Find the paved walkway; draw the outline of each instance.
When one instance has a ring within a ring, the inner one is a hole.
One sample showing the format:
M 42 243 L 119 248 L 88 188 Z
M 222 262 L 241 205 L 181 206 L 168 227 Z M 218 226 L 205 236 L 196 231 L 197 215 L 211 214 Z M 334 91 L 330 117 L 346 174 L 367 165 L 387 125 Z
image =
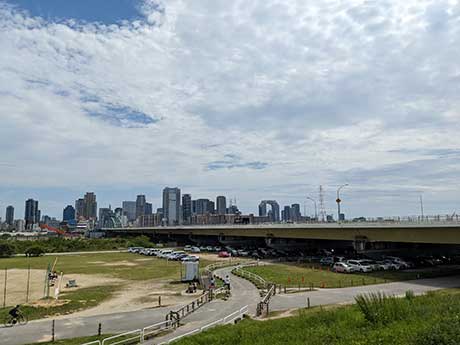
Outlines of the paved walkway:
M 164 321 L 165 315 L 172 307 L 162 307 L 164 308 L 142 310 L 134 312 L 119 313 L 87 317 L 70 317 L 66 319 L 57 319 L 55 322 L 55 335 L 56 339 L 61 339 L 79 337 L 97 334 L 99 321 L 102 323 L 102 332 L 105 334 L 119 333 L 145 327 L 154 323 Z M 19 345 L 51 340 L 52 319 L 49 319 L 32 321 L 24 326 L 17 326 L 10 328 L 0 328 L 0 344 Z
M 404 295 L 406 291 L 410 290 L 417 294 L 421 294 L 429 291 L 447 288 L 451 288 L 460 287 L 460 276 L 447 277 L 428 279 L 423 279 L 411 281 L 390 283 L 337 289 L 321 289 L 309 292 L 275 295 L 270 302 L 270 311 L 284 310 L 298 308 L 302 308 L 307 306 L 307 298 L 309 297 L 311 306 L 345 303 L 352 303 L 357 295 L 375 292 L 382 292 L 388 295 Z
M 217 269 L 215 273 L 221 276 L 229 275 L 231 284 L 231 296 L 227 301 L 219 300 L 215 300 L 203 306 L 198 310 L 183 320 L 184 325 L 180 327 L 172 333 L 145 343 L 146 344 L 158 344 L 199 328 L 223 318 L 247 305 L 249 306 L 249 312 L 251 315 L 255 314 L 256 306 L 260 299 L 260 294 L 253 284 L 246 280 L 233 275 L 231 273 L 232 268 Z

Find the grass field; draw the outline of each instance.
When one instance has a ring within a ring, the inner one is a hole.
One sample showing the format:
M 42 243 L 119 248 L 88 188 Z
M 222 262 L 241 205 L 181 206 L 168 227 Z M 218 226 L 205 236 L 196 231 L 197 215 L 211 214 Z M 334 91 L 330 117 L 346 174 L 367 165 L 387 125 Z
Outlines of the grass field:
M 0 260 L 0 270 L 17 268 L 26 270 L 29 266 L 33 269 L 47 269 L 48 264 L 52 264 L 57 257 L 56 272 L 64 272 L 64 274 L 102 274 L 117 278 L 131 280 L 162 279 L 179 279 L 181 266 L 180 262 L 170 261 L 153 257 L 148 257 L 127 253 L 98 253 L 93 254 L 70 255 L 54 256 L 45 256 L 28 258 L 24 257 L 5 258 Z M 203 259 L 199 264 L 204 267 L 212 262 Z
M 0 289 L 3 293 L 5 268 L 11 271 L 8 275 L 6 308 L 0 309 L 0 317 L 9 310 L 8 306 L 25 303 L 27 280 L 27 268 L 44 271 L 36 271 L 34 277 L 39 277 L 39 281 L 31 281 L 32 293 L 37 298 L 28 301 L 35 302 L 34 305 L 24 305 L 24 311 L 30 319 L 36 319 L 48 316 L 65 314 L 93 307 L 110 298 L 130 288 L 134 284 L 147 285 L 142 281 L 159 282 L 156 286 L 148 289 L 139 291 L 145 291 L 145 295 L 137 296 L 128 293 L 136 303 L 152 304 L 159 299 L 157 294 L 149 295 L 152 288 L 156 291 L 165 291 L 173 300 L 175 294 L 180 296 L 180 291 L 185 288 L 185 284 L 180 283 L 181 263 L 152 257 L 147 257 L 129 253 L 93 253 L 87 254 L 33 257 L 17 257 L 0 259 Z M 64 284 L 69 277 L 78 277 L 77 282 L 81 287 L 76 290 L 62 290 L 59 301 L 65 301 L 66 304 L 50 303 L 51 307 L 42 301 L 37 304 L 37 299 L 43 297 L 45 269 L 51 264 L 58 258 L 55 270 L 64 273 Z M 200 265 L 204 267 L 213 262 L 208 260 L 201 260 Z M 3 294 L 0 298 L 0 308 L 3 304 Z
M 350 274 L 336 273 L 332 272 L 325 267 L 312 269 L 311 266 L 296 264 L 275 264 L 255 267 L 246 267 L 245 270 L 256 274 L 268 281 L 288 287 L 308 286 L 313 285 L 314 287 L 335 288 L 374 284 L 415 279 L 420 275 L 420 277 L 427 277 L 434 276 L 434 272 L 424 272 L 426 273 L 403 271 L 378 271 L 374 272 L 357 274 L 358 273 Z M 439 276 L 443 272 L 438 272 Z
M 460 312 L 460 289 L 454 289 L 430 294 L 424 296 L 398 299 L 389 299 L 385 307 L 378 305 L 370 306 L 376 311 L 376 315 L 386 315 L 391 317 L 369 321 L 357 305 L 328 310 L 324 310 L 317 308 L 299 312 L 298 316 L 266 321 L 245 320 L 237 325 L 233 326 L 220 326 L 197 335 L 185 338 L 174 344 L 181 345 L 232 345 L 236 344 L 247 345 L 280 345 L 284 344 L 297 345 L 455 345 L 460 344 L 460 320 L 458 316 Z

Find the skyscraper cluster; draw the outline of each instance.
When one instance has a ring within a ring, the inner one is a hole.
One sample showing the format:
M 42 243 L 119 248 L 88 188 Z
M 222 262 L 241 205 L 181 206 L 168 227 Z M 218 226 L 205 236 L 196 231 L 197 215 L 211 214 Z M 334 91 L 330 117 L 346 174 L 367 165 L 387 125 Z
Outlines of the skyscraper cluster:
M 203 198 L 193 199 L 190 193 L 182 194 L 179 187 L 165 187 L 162 192 L 161 206 L 155 210 L 144 194 L 138 194 L 134 200 L 123 200 L 121 206 L 114 209 L 110 206 L 98 208 L 97 198 L 95 192 L 88 192 L 82 197 L 77 199 L 74 206 L 69 204 L 63 208 L 61 221 L 46 215 L 41 215 L 38 200 L 28 199 L 25 203 L 24 219 L 14 220 L 14 207 L 10 205 L 6 209 L 5 225 L 17 231 L 38 229 L 39 223 L 58 228 L 64 228 L 69 231 L 83 231 L 100 228 L 131 227 L 171 226 L 188 225 L 239 224 L 254 224 L 272 222 L 297 222 L 307 220 L 300 212 L 300 204 L 294 204 L 286 206 L 281 210 L 277 200 L 262 200 L 259 205 L 259 215 L 242 215 L 236 204 L 236 200 L 229 199 L 225 196 L 219 194 L 215 199 Z

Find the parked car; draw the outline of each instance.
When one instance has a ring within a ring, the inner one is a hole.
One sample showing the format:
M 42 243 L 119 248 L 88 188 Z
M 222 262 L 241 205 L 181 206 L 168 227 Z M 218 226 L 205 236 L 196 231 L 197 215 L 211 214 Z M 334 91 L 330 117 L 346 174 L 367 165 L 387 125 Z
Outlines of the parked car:
M 173 252 L 172 250 L 164 249 L 166 250 L 161 250 L 158 255 L 158 257 L 163 258 L 165 258 Z
M 142 251 L 143 247 L 129 247 L 128 250 L 128 252 L 133 253 L 139 253 L 141 249 Z
M 191 251 L 192 247 L 191 245 L 188 245 L 184 246 L 184 251 Z
M 365 260 L 348 260 L 347 263 L 349 265 L 358 272 L 362 272 L 364 273 L 368 272 L 372 272 L 372 266 L 368 265 Z
M 201 249 L 200 248 L 195 246 L 196 247 L 192 247 L 190 251 L 193 253 L 200 253 L 201 251 Z
M 183 262 L 195 262 L 199 261 L 199 257 L 198 256 L 188 255 L 186 256 L 181 259 L 179 259 Z
M 320 263 L 321 265 L 325 265 L 329 266 L 334 264 L 334 258 L 330 256 L 326 257 L 321 258 Z
M 345 262 L 337 262 L 333 265 L 332 269 L 334 272 L 341 273 L 350 273 L 355 272 L 355 269 L 350 265 Z
M 218 257 L 225 258 L 227 258 L 231 256 L 230 253 L 229 253 L 226 251 L 221 251 L 218 253 Z

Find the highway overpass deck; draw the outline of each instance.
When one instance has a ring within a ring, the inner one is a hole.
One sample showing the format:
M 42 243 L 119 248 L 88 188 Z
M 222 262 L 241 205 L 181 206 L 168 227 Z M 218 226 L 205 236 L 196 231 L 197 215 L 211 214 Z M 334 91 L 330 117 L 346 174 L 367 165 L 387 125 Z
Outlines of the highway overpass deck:
M 424 243 L 429 244 L 460 244 L 460 222 L 442 223 L 424 223 L 341 223 L 295 224 L 270 224 L 248 225 L 206 225 L 163 227 L 141 227 L 106 229 L 102 229 L 110 234 L 126 234 L 169 235 L 169 236 L 182 235 L 195 237 L 204 236 L 235 237 L 287 239 L 356 241 L 361 240 L 372 242 Z

